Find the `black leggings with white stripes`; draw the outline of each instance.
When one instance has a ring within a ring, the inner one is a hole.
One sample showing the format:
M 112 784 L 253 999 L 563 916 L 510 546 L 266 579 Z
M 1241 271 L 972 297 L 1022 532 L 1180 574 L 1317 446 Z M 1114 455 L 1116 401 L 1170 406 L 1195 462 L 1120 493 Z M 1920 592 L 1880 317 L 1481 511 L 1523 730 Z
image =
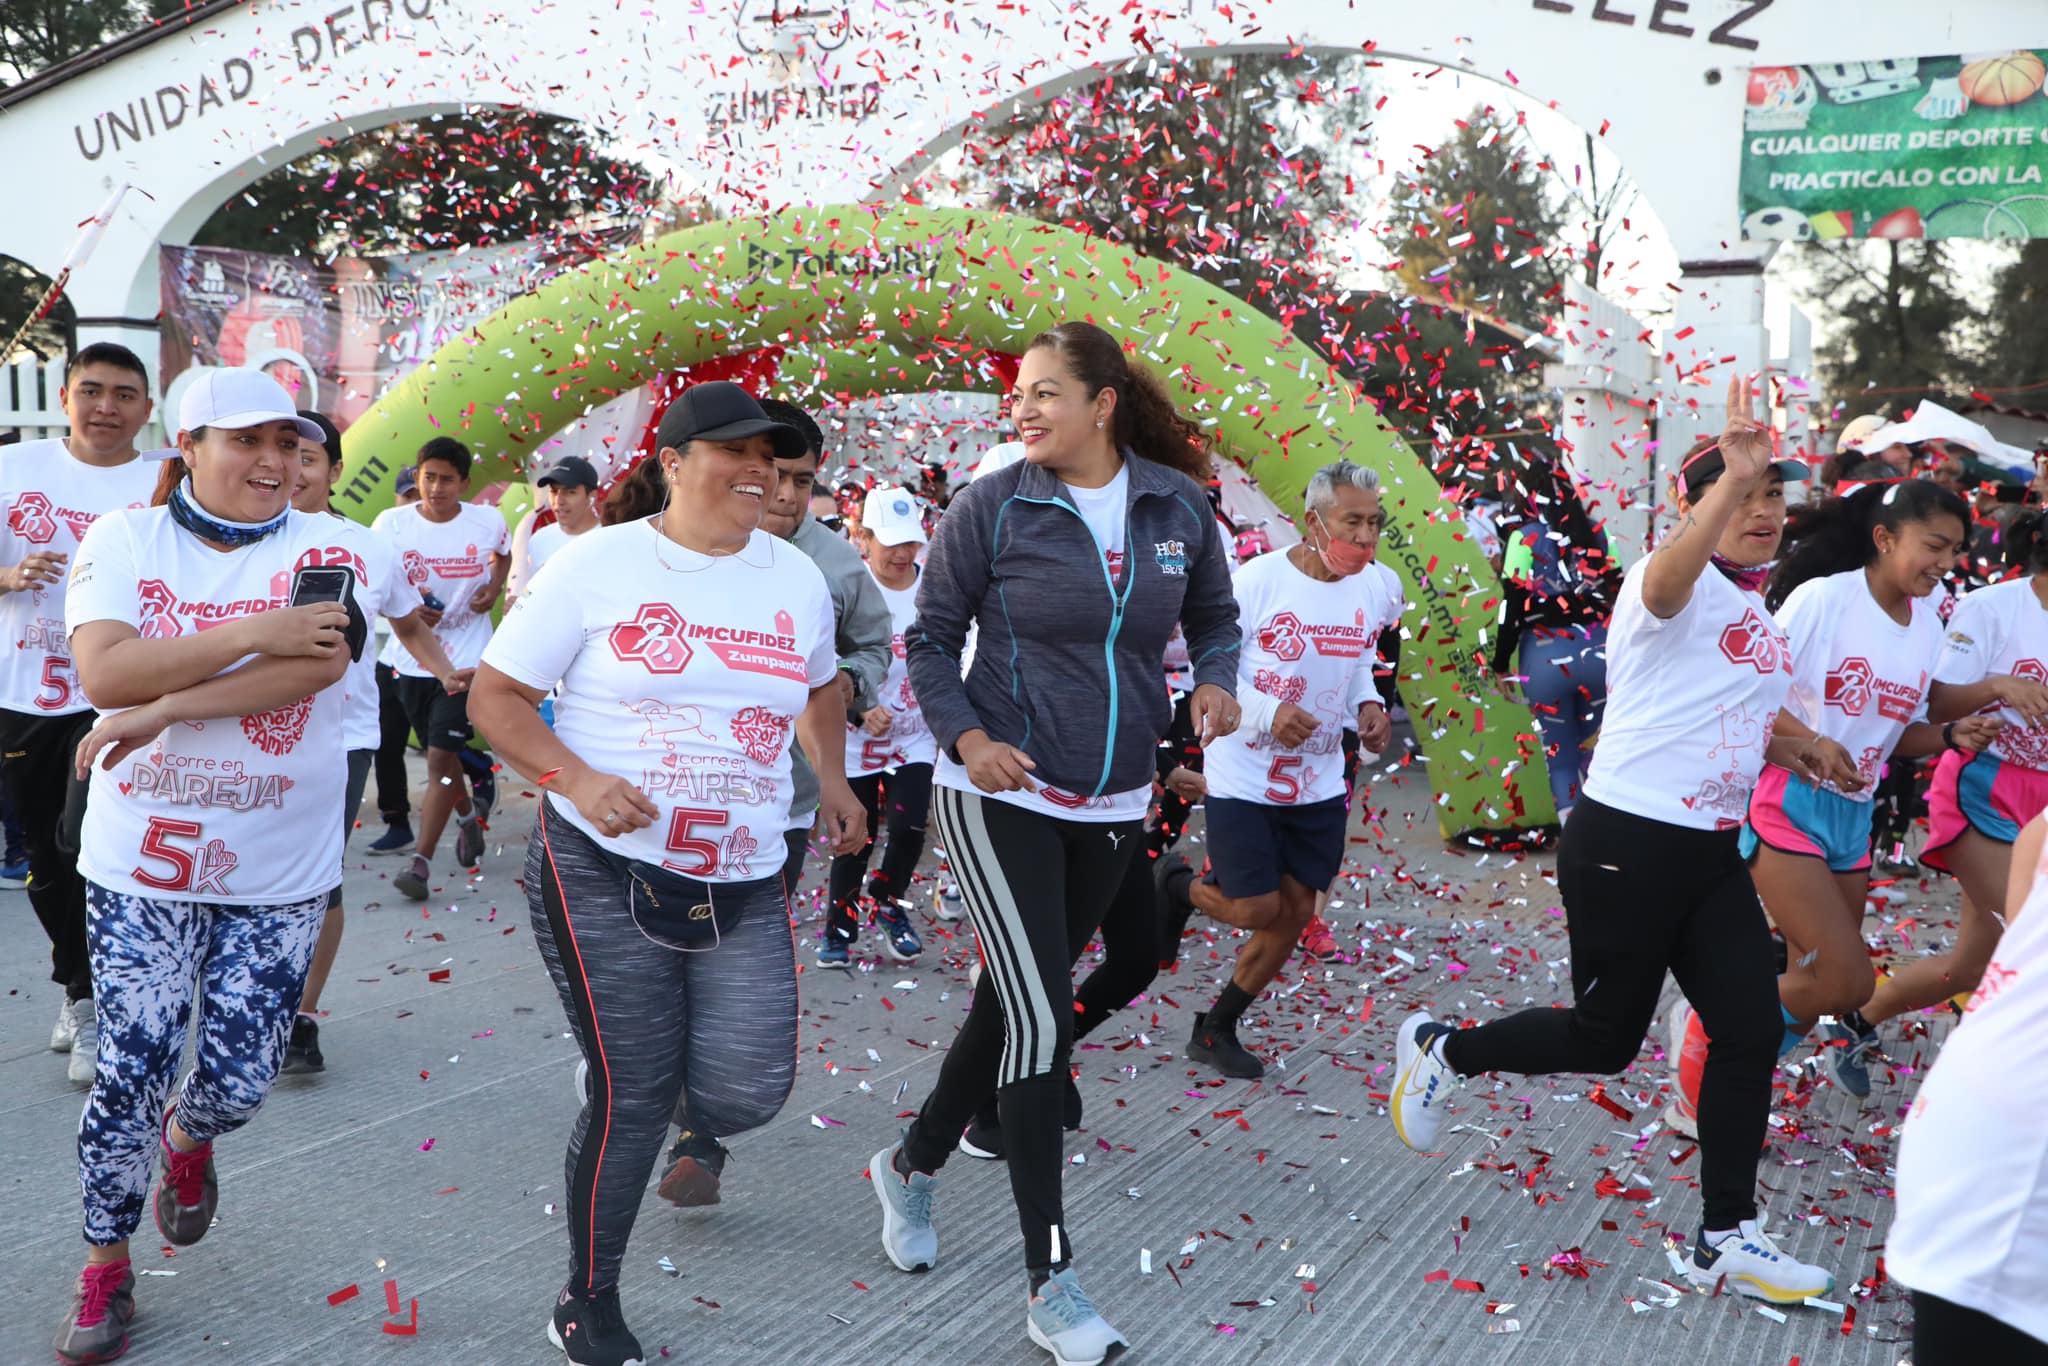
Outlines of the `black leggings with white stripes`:
M 747 900 L 737 922 L 711 951 L 680 953 L 645 936 L 631 917 L 621 876 L 596 843 L 544 802 L 530 845 L 524 873 L 535 935 L 589 1068 L 590 1096 L 571 1133 L 566 1159 L 572 1290 L 581 1295 L 615 1286 L 626 1243 L 679 1100 L 707 1133 L 733 1135 L 764 1125 L 780 1111 L 795 1076 L 798 1015 L 794 947 L 782 879 L 776 876 L 729 888 Z
M 943 1166 L 979 1103 L 993 1090 L 997 1096 L 1010 1177 L 1030 1271 L 1042 1272 L 1073 1259 L 1061 1205 L 1063 1099 L 1074 1029 L 1072 966 L 1093 935 L 1143 837 L 1143 821 L 1087 822 L 1060 818 L 941 786 L 934 789 L 932 817 L 982 947 L 986 967 L 964 1024 L 943 1062 L 939 1079 L 903 1141 L 909 1168 L 931 1174 Z

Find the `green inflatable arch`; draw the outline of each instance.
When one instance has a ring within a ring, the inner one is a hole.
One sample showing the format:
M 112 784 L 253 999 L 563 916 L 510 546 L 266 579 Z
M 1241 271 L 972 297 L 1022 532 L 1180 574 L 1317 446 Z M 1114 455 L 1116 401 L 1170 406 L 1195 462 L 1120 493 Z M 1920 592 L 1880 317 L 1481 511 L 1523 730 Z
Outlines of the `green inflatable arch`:
M 395 474 L 431 436 L 455 433 L 479 455 L 478 481 L 523 477 L 527 451 L 582 413 L 663 373 L 738 352 L 782 348 L 778 389 L 830 399 L 880 393 L 992 387 L 989 353 L 1019 353 L 1035 334 L 1065 319 L 1087 318 L 1118 334 L 1279 505 L 1297 508 L 1308 478 L 1323 462 L 1350 457 L 1382 474 L 1389 527 L 1381 550 L 1409 587 L 1400 686 L 1423 748 L 1444 834 L 1535 825 L 1554 819 L 1540 740 L 1527 707 L 1500 694 L 1481 662 L 1499 610 L 1500 584 L 1428 471 L 1321 357 L 1273 320 L 1185 272 L 1106 242 L 1025 218 L 971 211 L 844 206 L 709 223 L 587 265 L 512 303 L 414 371 L 350 428 L 345 437 L 347 480 L 336 506 L 365 522 L 392 503 Z

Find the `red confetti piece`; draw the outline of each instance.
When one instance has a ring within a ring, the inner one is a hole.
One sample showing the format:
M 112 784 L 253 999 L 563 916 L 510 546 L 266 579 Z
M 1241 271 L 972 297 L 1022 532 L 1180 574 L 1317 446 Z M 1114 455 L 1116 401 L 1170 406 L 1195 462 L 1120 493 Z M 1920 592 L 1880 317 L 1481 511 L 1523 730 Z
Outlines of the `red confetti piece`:
M 327 1302 L 331 1307 L 341 1304 L 358 1297 L 360 1294 L 359 1285 L 351 1284 L 326 1296 Z
M 395 1280 L 387 1279 L 384 1283 L 384 1288 L 387 1305 L 387 1315 L 396 1316 L 399 1311 L 399 1299 Z
M 1456 1279 L 1452 1283 L 1454 1290 L 1476 1293 L 1484 1293 L 1484 1284 L 1477 1281 L 1462 1279 Z
M 417 1299 L 410 1300 L 410 1316 L 408 1321 L 402 1324 L 388 1321 L 382 1324 L 382 1331 L 389 1335 L 408 1336 L 417 1335 L 418 1316 Z
M 1604 1084 L 1596 1084 L 1589 1094 L 1588 1099 L 1625 1123 L 1633 1120 L 1634 1112 L 1611 1099 L 1607 1094 Z
M 1447 1268 L 1425 1273 L 1424 1280 L 1426 1284 L 1448 1281 L 1451 1277 Z
M 450 981 L 451 977 L 451 969 L 432 970 L 428 975 L 428 981 L 437 983 Z

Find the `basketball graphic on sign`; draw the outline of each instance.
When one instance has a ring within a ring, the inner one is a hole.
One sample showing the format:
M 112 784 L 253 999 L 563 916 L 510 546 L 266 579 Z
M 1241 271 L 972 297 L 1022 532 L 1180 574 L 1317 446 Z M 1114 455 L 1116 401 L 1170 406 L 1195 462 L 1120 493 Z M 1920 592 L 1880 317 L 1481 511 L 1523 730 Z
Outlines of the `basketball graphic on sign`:
M 2040 90 L 2048 76 L 2048 65 L 2034 52 L 2021 50 L 1970 62 L 1963 66 L 1957 79 L 1963 95 L 1973 104 L 1992 107 L 2001 107 L 2017 104 Z

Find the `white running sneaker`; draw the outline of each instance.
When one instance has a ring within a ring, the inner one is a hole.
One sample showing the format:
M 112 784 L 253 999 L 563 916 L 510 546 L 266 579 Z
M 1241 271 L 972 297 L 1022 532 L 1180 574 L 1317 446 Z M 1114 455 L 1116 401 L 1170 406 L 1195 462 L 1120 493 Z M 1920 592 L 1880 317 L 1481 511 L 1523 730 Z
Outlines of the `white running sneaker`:
M 1729 1291 L 1779 1304 L 1798 1304 L 1809 1298 L 1824 1298 L 1834 1289 L 1835 1278 L 1822 1268 L 1797 1261 L 1780 1251 L 1754 1220 L 1744 1220 L 1737 1230 L 1723 1234 L 1710 1247 L 1705 1230 L 1700 1231 L 1686 1268 L 1689 1281 L 1708 1290 L 1723 1283 Z
M 1050 1277 L 1030 1299 L 1027 1314 L 1027 1332 L 1032 1342 L 1051 1353 L 1058 1366 L 1094 1366 L 1129 1349 L 1127 1340 L 1105 1320 L 1079 1285 L 1071 1266 Z
M 1451 1028 L 1438 1022 L 1426 1011 L 1417 1011 L 1402 1022 L 1397 1038 L 1397 1070 L 1393 1085 L 1391 1110 L 1398 1137 L 1413 1151 L 1428 1153 L 1433 1151 L 1459 1077 L 1442 1057 L 1440 1040 L 1451 1033 Z
M 1665 1108 L 1662 1118 L 1666 1128 L 1696 1142 L 1698 1137 L 1696 1107 L 1684 1092 L 1681 1068 L 1686 1037 L 1694 1011 L 1689 1003 L 1681 997 L 1667 1014 L 1667 1062 L 1670 1068 L 1673 1099 Z
M 55 1052 L 66 1053 L 72 1050 L 76 1035 L 76 1024 L 73 1011 L 73 1003 L 67 999 L 60 1002 L 60 1008 L 50 1036 L 50 1049 Z
M 67 1068 L 68 1079 L 75 1085 L 88 1086 L 93 1084 L 96 1073 L 96 1057 L 99 1034 L 94 1002 L 89 998 L 70 1004 L 74 1035 Z
M 889 1261 L 900 1270 L 913 1273 L 930 1270 L 936 1261 L 938 1242 L 933 1222 L 933 1211 L 939 1178 L 914 1171 L 907 1179 L 895 1171 L 893 1161 L 898 1145 L 891 1145 L 875 1155 L 869 1166 L 870 1178 L 883 1209 L 882 1244 Z
M 934 897 L 934 912 L 939 919 L 949 922 L 958 921 L 966 915 L 958 886 L 952 883 L 941 883 Z

